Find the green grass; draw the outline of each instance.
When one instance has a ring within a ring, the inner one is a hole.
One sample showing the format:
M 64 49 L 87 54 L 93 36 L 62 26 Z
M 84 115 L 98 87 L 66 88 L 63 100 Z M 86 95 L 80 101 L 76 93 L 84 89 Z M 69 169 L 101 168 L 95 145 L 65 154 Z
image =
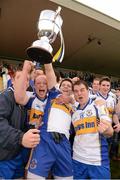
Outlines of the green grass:
M 111 164 L 111 178 L 114 179 L 120 179 L 120 161 L 113 161 L 112 159 Z
M 120 161 L 117 161 L 111 160 L 111 178 L 114 179 L 120 179 Z M 120 145 L 119 147 L 119 158 L 120 156 Z

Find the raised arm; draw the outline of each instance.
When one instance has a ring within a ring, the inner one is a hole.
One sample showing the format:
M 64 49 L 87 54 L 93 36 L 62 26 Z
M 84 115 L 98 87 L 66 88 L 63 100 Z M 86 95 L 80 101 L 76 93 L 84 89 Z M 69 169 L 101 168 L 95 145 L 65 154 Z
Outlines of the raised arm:
M 16 83 L 13 82 L 14 89 L 14 93 L 15 99 L 17 103 L 22 105 L 26 105 L 29 99 L 29 98 L 26 93 L 26 91 L 28 87 L 29 83 L 29 79 L 30 73 L 33 67 L 33 63 L 31 61 L 25 60 L 22 71 L 21 71 L 18 76 L 16 73 L 15 80 L 16 81 L 18 82 Z
M 95 105 L 97 109 L 98 113 L 98 117 L 96 118 L 99 118 L 98 129 L 99 133 L 100 133 L 107 137 L 111 137 L 113 134 L 113 129 L 111 123 L 112 123 L 110 117 L 109 119 L 109 114 L 107 109 L 106 106 L 105 102 L 104 101 L 100 99 L 101 100 L 95 100 Z
M 57 84 L 56 79 L 56 78 L 52 64 L 51 62 L 50 64 L 46 64 L 44 65 L 46 77 L 47 77 L 48 85 L 48 89 L 51 89 L 52 88 Z

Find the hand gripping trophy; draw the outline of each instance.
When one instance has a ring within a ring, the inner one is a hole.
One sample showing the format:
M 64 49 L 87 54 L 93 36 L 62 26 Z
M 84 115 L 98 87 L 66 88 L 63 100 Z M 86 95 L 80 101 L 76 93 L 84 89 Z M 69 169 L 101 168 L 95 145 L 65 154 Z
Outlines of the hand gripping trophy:
M 49 10 L 45 10 L 41 11 L 38 23 L 38 39 L 40 39 L 33 42 L 31 47 L 27 48 L 27 53 L 28 57 L 34 61 L 38 62 L 41 64 L 45 64 L 56 61 L 62 62 L 64 55 L 65 48 L 64 41 L 61 28 L 63 21 L 60 15 L 61 7 L 57 7 L 59 8 L 55 11 Z M 59 32 L 60 38 L 60 47 L 56 54 L 53 57 L 53 49 L 51 45 L 55 40 L 58 34 Z

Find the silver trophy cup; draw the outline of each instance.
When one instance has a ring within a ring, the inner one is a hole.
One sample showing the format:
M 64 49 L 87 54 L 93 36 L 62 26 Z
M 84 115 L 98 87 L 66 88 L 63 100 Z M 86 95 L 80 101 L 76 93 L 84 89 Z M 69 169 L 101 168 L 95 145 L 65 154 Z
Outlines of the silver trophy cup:
M 39 64 L 44 64 L 51 63 L 53 60 L 53 49 L 51 45 L 55 40 L 58 34 L 58 33 L 62 34 L 61 28 L 63 21 L 60 15 L 61 7 L 57 7 L 59 8 L 55 11 L 49 10 L 45 10 L 41 11 L 38 23 L 38 40 L 34 41 L 31 46 L 32 47 L 28 47 L 26 51 L 29 58 L 33 60 L 34 61 L 41 63 Z M 62 37 L 61 39 L 63 39 Z

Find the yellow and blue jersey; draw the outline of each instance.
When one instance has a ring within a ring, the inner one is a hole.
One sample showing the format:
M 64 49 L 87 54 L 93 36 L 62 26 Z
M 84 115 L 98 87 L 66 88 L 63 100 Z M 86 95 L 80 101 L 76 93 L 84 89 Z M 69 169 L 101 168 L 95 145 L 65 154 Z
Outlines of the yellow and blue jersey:
M 105 97 L 101 95 L 103 94 L 97 93 L 97 99 L 101 98 L 101 99 L 105 100 L 107 109 L 108 109 L 109 115 L 109 116 L 111 119 L 112 120 L 113 115 L 116 103 L 114 98 L 108 93 L 109 94 Z
M 95 105 L 94 101 L 89 99 L 89 100 L 85 107 L 82 110 L 78 105 L 77 111 L 73 114 L 72 121 L 75 131 L 76 135 L 75 136 L 73 147 L 73 159 L 86 164 L 99 165 L 103 164 L 107 164 L 109 163 L 108 152 L 108 146 L 106 138 L 101 134 L 99 134 L 97 126 L 97 119 L 99 118 L 103 118 L 100 116 L 103 116 L 105 120 L 110 122 L 110 119 L 105 111 L 101 113 L 97 107 Z
M 57 104 L 56 100 L 59 95 L 60 95 L 60 91 L 54 88 L 52 88 L 49 92 L 48 98 L 44 113 L 43 119 L 44 123 L 42 127 L 41 126 L 41 130 L 46 129 L 47 132 L 56 132 L 60 133 L 65 134 L 68 139 L 69 137 L 69 132 L 71 123 L 72 107 L 70 104 Z
M 43 100 L 39 98 L 37 96 L 35 97 L 30 98 L 30 99 L 27 104 L 26 106 L 28 110 L 28 116 L 29 120 L 28 120 L 30 125 L 33 125 L 37 128 L 41 125 L 42 119 L 44 112 L 45 106 L 47 101 L 47 97 Z

